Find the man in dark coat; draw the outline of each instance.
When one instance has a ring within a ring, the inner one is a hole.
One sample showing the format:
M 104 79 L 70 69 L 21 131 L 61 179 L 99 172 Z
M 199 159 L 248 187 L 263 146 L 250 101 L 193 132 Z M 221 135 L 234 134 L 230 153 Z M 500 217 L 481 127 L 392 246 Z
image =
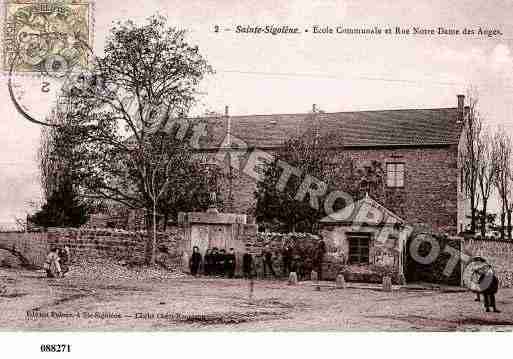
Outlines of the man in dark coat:
M 207 249 L 205 253 L 204 260 L 204 274 L 208 276 L 211 275 L 212 267 L 212 258 L 211 249 Z
M 211 260 L 210 273 L 215 276 L 219 274 L 219 252 L 217 247 L 214 247 L 211 252 Z
M 225 256 L 225 273 L 228 278 L 233 278 L 235 273 L 236 263 L 236 256 L 233 248 L 230 248 L 228 253 Z
M 243 256 L 243 266 L 242 264 L 243 270 L 243 274 L 244 278 L 250 279 L 252 277 L 253 259 L 252 255 L 248 252 L 245 252 Z
M 221 276 L 226 276 L 226 265 L 225 267 L 226 259 L 226 251 L 225 249 L 221 249 L 219 252 L 218 259 L 218 274 Z
M 282 273 L 285 278 L 289 278 L 288 277 L 291 271 L 292 257 L 292 250 L 290 246 L 285 246 L 285 247 L 282 253 L 283 273 Z
M 198 270 L 202 261 L 202 257 L 197 246 L 193 246 L 193 252 L 190 259 L 190 269 L 192 276 L 196 276 L 198 272 Z
M 276 276 L 276 274 L 273 268 L 272 263 L 272 253 L 268 245 L 266 245 L 262 253 L 263 261 L 263 270 L 264 278 L 266 277 L 266 273 L 267 273 L 266 269 L 268 268 L 274 279 Z
M 486 312 L 489 312 L 491 307 L 495 313 L 500 313 L 500 311 L 496 309 L 495 295 L 498 291 L 499 282 L 491 266 L 486 272 L 481 275 L 479 282 L 484 287 L 482 292 L 484 299 L 484 305 L 486 309 Z

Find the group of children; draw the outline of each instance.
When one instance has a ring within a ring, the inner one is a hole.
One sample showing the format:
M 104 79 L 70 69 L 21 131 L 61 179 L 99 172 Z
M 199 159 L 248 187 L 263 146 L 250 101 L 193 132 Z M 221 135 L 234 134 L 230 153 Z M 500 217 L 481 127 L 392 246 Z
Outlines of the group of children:
M 46 271 L 46 276 L 49 278 L 62 277 L 69 271 L 70 257 L 70 248 L 66 245 L 61 248 L 55 247 L 51 247 L 44 264 L 44 268 Z
M 262 271 L 263 277 L 270 275 L 274 278 L 278 277 L 274 267 L 274 259 L 278 256 L 281 260 L 282 276 L 287 278 L 291 272 L 296 272 L 299 279 L 307 279 L 312 270 L 316 270 L 320 279 L 322 275 L 322 268 L 323 260 L 326 250 L 324 242 L 320 241 L 314 250 L 312 258 L 308 257 L 304 258 L 297 253 L 294 252 L 291 246 L 284 246 L 279 253 L 273 252 L 268 244 L 264 247 L 260 256 L 256 258 L 261 260 L 261 266 L 257 265 L 251 253 L 245 252 L 242 257 L 242 274 L 244 278 L 250 278 L 257 274 L 255 272 L 256 267 L 261 267 Z M 199 247 L 195 246 L 189 262 L 190 272 L 195 276 L 201 271 L 208 276 L 222 276 L 230 278 L 234 277 L 237 259 L 233 247 L 227 252 L 223 249 L 214 248 L 206 250 L 204 257 L 200 254 Z
M 236 261 L 236 256 L 233 248 L 229 249 L 228 253 L 223 249 L 220 250 L 216 247 L 207 250 L 203 259 L 202 257 L 199 248 L 195 245 L 190 261 L 190 268 L 191 274 L 195 276 L 199 273 L 201 265 L 203 265 L 203 273 L 208 276 L 225 276 L 229 278 L 233 278 L 235 273 Z

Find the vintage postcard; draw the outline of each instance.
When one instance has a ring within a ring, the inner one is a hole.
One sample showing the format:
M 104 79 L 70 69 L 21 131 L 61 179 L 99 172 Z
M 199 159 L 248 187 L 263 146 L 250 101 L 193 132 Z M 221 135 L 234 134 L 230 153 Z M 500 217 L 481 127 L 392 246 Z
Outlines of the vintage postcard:
M 231 1 L 57 1 L 5 0 L 2 4 L 2 146 L 0 166 L 0 331 L 103 331 L 360 332 L 509 332 L 513 330 L 513 43 L 512 4 L 505 1 L 451 3 L 439 1 Z M 71 351 L 67 344 L 42 343 L 41 352 Z

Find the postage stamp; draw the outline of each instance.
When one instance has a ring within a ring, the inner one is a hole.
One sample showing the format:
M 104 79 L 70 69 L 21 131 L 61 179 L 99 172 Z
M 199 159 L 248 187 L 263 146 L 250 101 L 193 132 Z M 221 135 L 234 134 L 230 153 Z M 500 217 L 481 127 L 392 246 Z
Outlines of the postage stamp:
M 4 25 L 4 34 L 2 44 L 3 59 L 1 68 L 6 72 L 50 75 L 54 73 L 63 73 L 69 68 L 76 66 L 86 66 L 90 55 L 87 46 L 91 46 L 92 40 L 92 33 L 93 7 L 91 2 L 85 0 L 51 1 L 9 0 L 3 3 Z

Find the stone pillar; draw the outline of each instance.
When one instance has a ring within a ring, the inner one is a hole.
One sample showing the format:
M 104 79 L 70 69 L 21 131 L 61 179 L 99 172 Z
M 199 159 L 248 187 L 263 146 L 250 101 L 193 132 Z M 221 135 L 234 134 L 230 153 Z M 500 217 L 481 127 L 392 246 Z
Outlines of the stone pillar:
M 391 277 L 389 276 L 384 276 L 383 279 L 383 284 L 382 282 L 383 287 L 383 291 L 387 292 L 391 292 L 392 290 L 392 286 Z
M 189 256 L 186 251 L 184 251 L 182 257 L 182 271 L 186 273 L 190 273 L 189 262 Z
M 311 279 L 315 287 L 316 292 L 317 291 L 320 291 L 320 287 L 319 283 L 318 274 L 315 270 L 312 270 L 311 275 Z
M 340 289 L 344 289 L 346 288 L 346 284 L 345 279 L 343 275 L 344 274 L 338 274 L 336 278 L 336 288 Z

